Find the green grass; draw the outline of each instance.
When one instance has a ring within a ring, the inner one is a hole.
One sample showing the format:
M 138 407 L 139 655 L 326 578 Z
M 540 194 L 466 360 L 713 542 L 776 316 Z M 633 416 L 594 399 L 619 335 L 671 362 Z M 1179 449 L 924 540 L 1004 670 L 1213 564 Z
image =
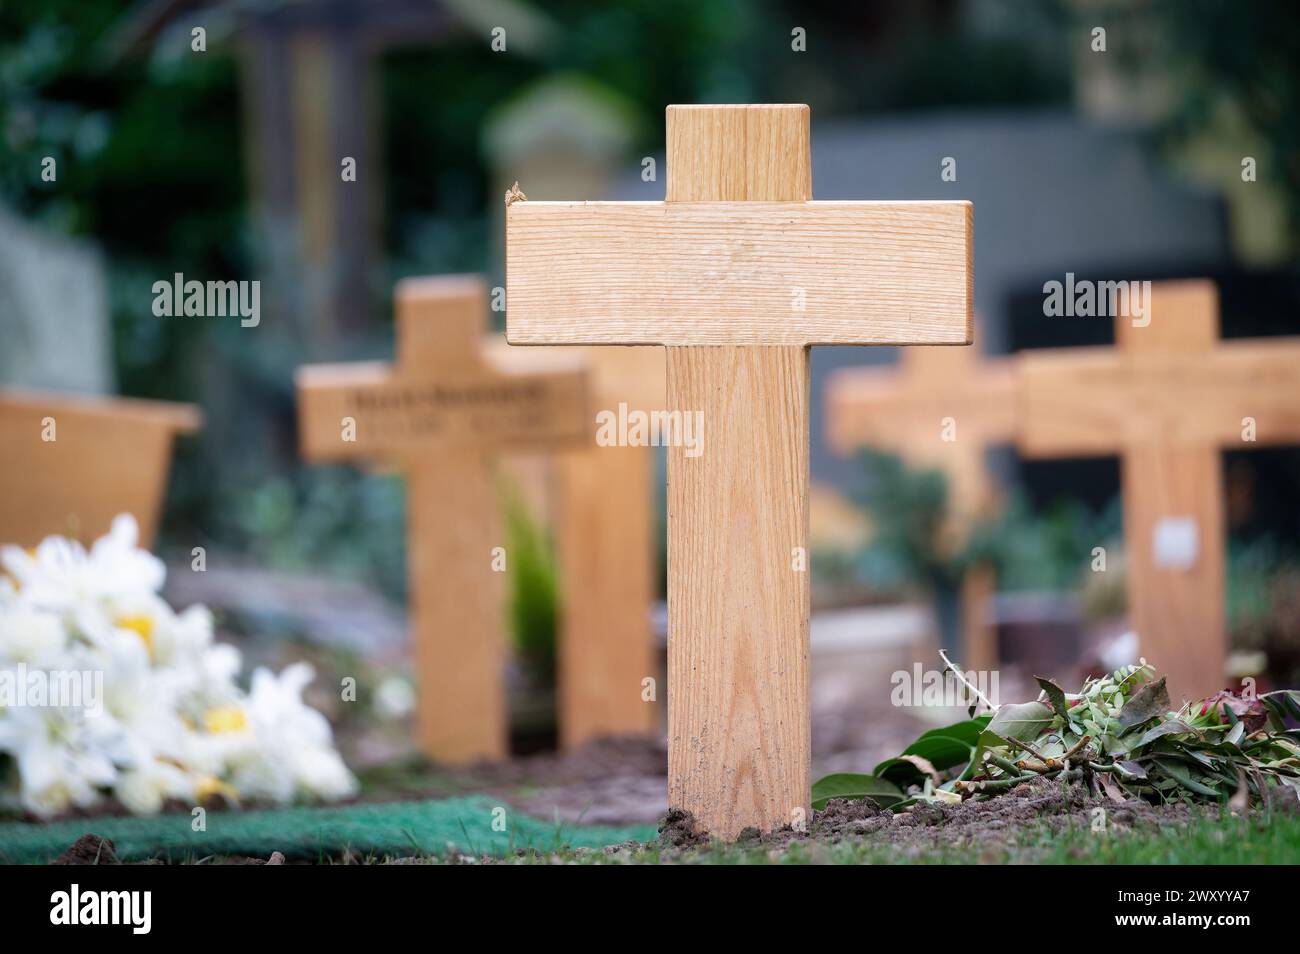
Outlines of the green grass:
M 610 856 L 596 850 L 525 854 L 508 860 L 520 864 L 822 864 L 1009 864 L 1188 865 L 1300 864 L 1300 817 L 1275 815 L 1271 820 L 1233 818 L 1211 819 L 1180 827 L 1171 826 L 1154 831 L 1095 833 L 1085 826 L 1053 834 L 1047 827 L 1033 827 L 986 845 L 964 846 L 946 845 L 939 841 L 933 846 L 909 851 L 885 842 L 863 839 L 832 844 L 810 840 L 779 850 L 753 845 L 716 845 L 686 853 L 670 853 L 651 847 Z

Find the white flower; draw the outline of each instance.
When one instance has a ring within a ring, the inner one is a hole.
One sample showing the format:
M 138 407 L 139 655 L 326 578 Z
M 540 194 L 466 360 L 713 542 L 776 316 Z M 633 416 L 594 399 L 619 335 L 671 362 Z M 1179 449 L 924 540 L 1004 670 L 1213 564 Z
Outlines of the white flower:
M 115 601 L 160 591 L 165 577 L 165 567 L 161 560 L 146 551 L 137 548 L 138 528 L 132 515 L 124 514 L 115 518 L 109 533 L 95 542 L 88 553 L 79 543 L 53 535 L 42 541 L 31 555 L 15 545 L 0 549 L 0 562 L 16 581 L 20 596 L 27 602 L 53 610 L 72 609 L 81 606 L 93 606 L 111 612 Z
M 12 756 L 17 767 L 19 783 L 17 794 L 7 800 L 39 816 L 46 817 L 76 807 L 90 807 L 99 797 L 99 789 L 114 784 L 117 774 L 111 760 L 87 744 L 82 713 L 54 707 L 19 706 L 6 709 L 0 719 L 0 751 Z
M 374 707 L 377 713 L 386 719 L 397 720 L 407 717 L 414 711 L 416 704 L 415 690 L 410 681 L 398 676 L 390 676 L 382 681 L 375 692 Z
M 347 797 L 355 791 L 356 782 L 332 746 L 332 734 L 328 723 L 321 714 L 302 703 L 301 692 L 314 678 L 313 668 L 304 662 L 287 666 L 279 678 L 263 667 L 255 671 L 246 708 L 248 726 L 230 752 L 232 784 L 238 793 L 284 802 L 299 796 L 333 799 Z
M 193 801 L 195 797 L 195 780 L 186 772 L 174 765 L 161 761 L 151 760 L 145 764 L 122 774 L 114 788 L 114 793 L 127 809 L 136 814 L 154 814 L 161 810 L 166 799 L 171 798 Z
M 168 799 L 196 800 L 211 794 L 286 802 L 298 797 L 337 798 L 352 794 L 356 785 L 334 748 L 327 720 L 302 702 L 301 692 L 312 677 L 310 666 L 291 666 L 278 678 L 265 669 L 254 674 L 251 694 L 239 687 L 240 654 L 234 647 L 214 642 L 212 615 L 201 605 L 177 614 L 158 594 L 164 579 L 163 563 L 138 547 L 135 521 L 124 515 L 89 550 L 61 537 L 48 537 L 31 554 L 11 546 L 0 551 L 0 668 L 47 686 L 94 687 L 73 698 L 0 698 L 0 756 L 13 764 L 0 804 L 48 817 L 76 807 L 89 809 L 110 792 L 133 814 L 160 812 Z

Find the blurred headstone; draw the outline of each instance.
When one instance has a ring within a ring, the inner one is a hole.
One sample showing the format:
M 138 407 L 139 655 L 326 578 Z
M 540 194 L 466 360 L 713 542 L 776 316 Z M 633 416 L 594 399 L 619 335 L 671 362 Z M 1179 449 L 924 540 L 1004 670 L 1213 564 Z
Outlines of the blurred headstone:
M 112 362 L 107 288 L 103 265 L 98 252 L 88 243 L 74 241 L 32 226 L 0 207 L 0 343 L 0 385 L 29 388 L 44 388 L 95 394 L 112 393 L 115 384 Z

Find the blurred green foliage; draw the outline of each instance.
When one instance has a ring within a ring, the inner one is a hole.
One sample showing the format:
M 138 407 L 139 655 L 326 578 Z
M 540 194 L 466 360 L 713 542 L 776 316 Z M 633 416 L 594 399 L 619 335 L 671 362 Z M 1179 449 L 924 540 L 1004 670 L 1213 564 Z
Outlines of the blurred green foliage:
M 559 605 L 559 591 L 555 559 L 549 536 L 535 519 L 520 494 L 507 490 L 506 498 L 507 569 L 510 589 L 509 612 L 517 657 L 526 668 L 535 685 L 554 685 Z

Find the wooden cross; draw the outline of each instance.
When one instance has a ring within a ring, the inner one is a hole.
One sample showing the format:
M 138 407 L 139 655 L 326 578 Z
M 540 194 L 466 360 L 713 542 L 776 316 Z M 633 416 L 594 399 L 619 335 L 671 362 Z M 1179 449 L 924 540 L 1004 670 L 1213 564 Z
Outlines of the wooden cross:
M 981 358 L 977 348 L 965 349 L 915 347 L 903 349 L 897 368 L 864 367 L 839 369 L 829 378 L 826 390 L 827 427 L 830 444 L 837 453 L 846 455 L 867 445 L 899 454 L 910 466 L 939 469 L 947 476 L 950 519 L 945 532 L 946 542 L 958 547 L 976 521 L 988 516 L 998 496 L 984 459 L 988 447 L 1015 442 L 1015 379 L 1010 360 Z M 984 671 L 997 665 L 995 636 L 990 609 L 994 580 L 990 567 L 974 567 L 963 582 L 965 619 L 961 661 L 966 667 Z
M 580 445 L 568 446 L 542 461 L 513 459 L 510 463 L 531 465 L 524 479 L 547 484 L 541 498 L 556 540 L 561 606 L 557 652 L 557 709 L 560 748 L 574 748 L 596 737 L 649 733 L 655 725 L 657 692 L 647 694 L 646 677 L 657 679 L 658 666 L 652 624 L 658 550 L 654 538 L 655 503 L 652 492 L 656 461 L 650 447 L 599 446 L 596 426 L 591 426 Z M 598 410 L 616 411 L 621 402 L 634 411 L 662 410 L 665 403 L 664 356 L 661 348 L 575 348 L 554 349 L 579 359 L 589 372 L 590 403 Z M 550 349 L 511 348 L 501 337 L 491 340 L 487 353 L 504 367 L 533 363 Z
M 750 826 L 767 830 L 806 819 L 810 795 L 810 721 L 808 691 L 808 346 L 815 344 L 968 344 L 971 339 L 971 208 L 965 202 L 812 202 L 807 106 L 670 106 L 667 110 L 667 189 L 664 203 L 510 202 L 507 207 L 507 335 L 512 344 L 666 344 L 668 410 L 699 415 L 704 427 L 701 454 L 681 442 L 668 448 L 669 656 L 669 804 L 693 813 L 698 826 L 728 840 Z
M 594 426 L 581 449 L 567 450 L 558 457 L 556 535 L 562 590 L 562 613 L 557 663 L 560 746 L 573 747 L 598 736 L 649 732 L 655 726 L 657 691 L 647 694 L 644 679 L 659 679 L 651 615 L 657 581 L 658 549 L 655 543 L 654 454 L 646 447 L 597 446 Z M 659 348 L 577 348 L 590 371 L 593 402 L 598 409 L 614 411 L 624 402 L 631 410 L 656 411 L 665 405 L 664 354 Z M 530 355 L 534 349 L 513 349 Z
M 1167 675 L 1171 695 L 1197 699 L 1223 687 L 1225 650 L 1225 533 L 1221 449 L 1294 442 L 1300 438 L 1300 338 L 1218 340 L 1218 293 L 1210 281 L 1184 281 L 1154 284 L 1143 327 L 1124 314 L 1116 315 L 1116 346 L 1025 352 L 1019 363 L 1019 446 L 1029 457 L 1081 457 L 1120 454 L 1130 614 L 1144 656 Z
M 110 398 L 0 389 L 0 447 L 4 448 L 4 462 L 0 469 L 0 542 L 32 547 L 49 534 L 69 535 L 87 543 L 108 532 L 114 517 L 123 512 L 132 514 L 138 522 L 140 546 L 152 546 L 165 494 L 174 436 L 198 431 L 202 415 L 193 405 L 120 398 Z
M 470 275 L 402 281 L 395 294 L 397 362 L 306 366 L 299 369 L 300 441 L 304 456 L 317 460 L 386 460 L 398 464 L 407 481 L 408 559 L 419 704 L 417 734 L 424 752 L 444 762 L 507 755 L 508 729 L 504 683 L 505 651 L 501 547 L 492 456 L 505 449 L 581 442 L 589 431 L 585 373 L 575 359 L 553 354 L 533 355 L 532 371 L 494 366 L 480 354 L 488 308 L 486 284 Z

